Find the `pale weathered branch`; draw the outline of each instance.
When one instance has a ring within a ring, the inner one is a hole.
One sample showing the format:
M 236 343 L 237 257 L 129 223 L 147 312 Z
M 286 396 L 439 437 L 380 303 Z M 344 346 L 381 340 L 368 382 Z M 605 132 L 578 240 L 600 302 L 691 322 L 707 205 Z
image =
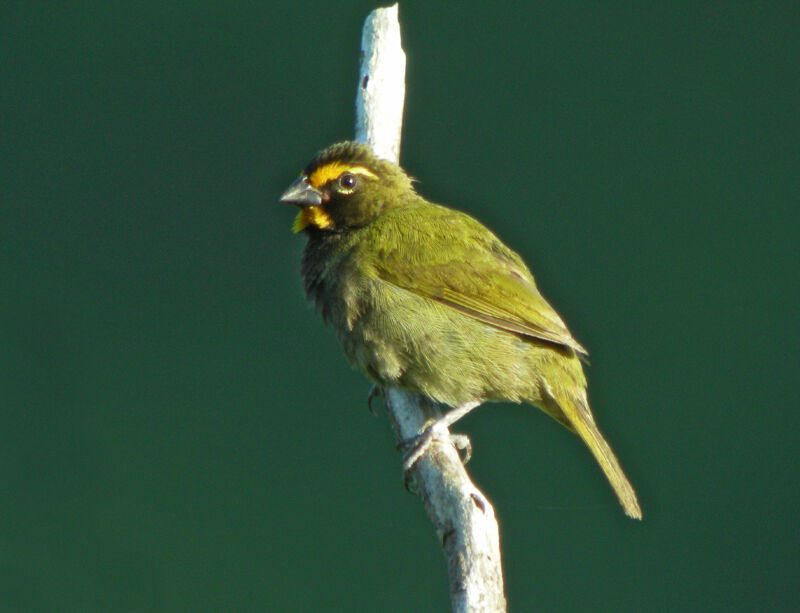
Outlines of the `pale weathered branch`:
M 417 490 L 435 527 L 447 561 L 452 609 L 456 613 L 501 612 L 506 610 L 497 522 L 492 505 L 471 481 L 453 444 L 436 440 L 414 466 L 412 470 Z M 404 99 L 405 56 L 401 46 L 396 4 L 388 8 L 376 9 L 366 18 L 362 36 L 362 52 L 356 107 L 356 140 L 367 143 L 379 157 L 398 163 Z M 426 399 L 403 390 L 393 388 L 384 390 L 384 398 L 398 441 L 406 441 L 418 435 L 439 412 Z
M 366 18 L 362 31 L 361 56 L 356 102 L 356 116 L 355 137 L 357 141 L 367 143 L 378 157 L 398 163 L 405 92 L 405 73 L 406 59 L 402 48 L 397 4 L 387 8 L 375 9 Z

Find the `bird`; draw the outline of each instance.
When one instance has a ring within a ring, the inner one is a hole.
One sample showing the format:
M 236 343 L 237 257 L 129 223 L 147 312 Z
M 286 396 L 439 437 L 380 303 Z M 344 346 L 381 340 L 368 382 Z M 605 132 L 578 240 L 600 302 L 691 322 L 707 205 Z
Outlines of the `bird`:
M 346 141 L 321 149 L 279 199 L 299 208 L 292 230 L 306 236 L 301 268 L 305 293 L 338 338 L 346 358 L 380 388 L 393 387 L 417 393 L 448 409 L 436 423 L 450 425 L 484 402 L 526 403 L 537 407 L 581 438 L 603 471 L 628 517 L 641 519 L 642 511 L 633 487 L 597 425 L 589 405 L 582 361 L 589 353 L 571 334 L 561 317 L 543 297 L 523 259 L 484 225 L 465 212 L 429 201 L 416 191 L 413 179 L 397 164 L 377 157 L 366 144 Z M 415 457 L 405 465 L 408 470 L 419 455 L 419 445 Z

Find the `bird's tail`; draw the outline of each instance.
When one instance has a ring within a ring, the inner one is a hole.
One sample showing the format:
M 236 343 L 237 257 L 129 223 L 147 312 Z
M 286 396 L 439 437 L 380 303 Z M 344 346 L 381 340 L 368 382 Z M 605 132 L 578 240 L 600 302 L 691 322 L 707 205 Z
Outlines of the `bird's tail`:
M 636 494 L 630 482 L 624 473 L 615 455 L 596 425 L 587 402 L 582 399 L 571 399 L 564 401 L 560 397 L 556 401 L 572 427 L 585 443 L 599 464 L 615 492 L 626 514 L 631 518 L 642 519 L 642 513 Z

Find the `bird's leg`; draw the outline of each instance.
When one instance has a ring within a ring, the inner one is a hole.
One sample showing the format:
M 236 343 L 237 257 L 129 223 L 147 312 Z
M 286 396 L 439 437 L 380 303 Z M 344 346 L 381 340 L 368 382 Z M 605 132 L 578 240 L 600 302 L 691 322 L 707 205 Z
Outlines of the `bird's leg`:
M 370 388 L 368 395 L 367 402 L 367 407 L 369 411 L 373 416 L 377 416 L 376 412 L 372 406 L 372 401 L 376 398 L 383 398 L 383 388 L 377 384 L 373 384 Z
M 400 447 L 405 448 L 404 457 L 404 471 L 406 484 L 408 481 L 408 473 L 427 450 L 434 440 L 441 442 L 454 444 L 459 451 L 463 453 L 464 462 L 468 461 L 471 456 L 471 445 L 466 435 L 449 433 L 449 427 L 479 405 L 482 401 L 470 401 L 452 409 L 425 428 L 423 432 L 413 438 L 401 443 Z

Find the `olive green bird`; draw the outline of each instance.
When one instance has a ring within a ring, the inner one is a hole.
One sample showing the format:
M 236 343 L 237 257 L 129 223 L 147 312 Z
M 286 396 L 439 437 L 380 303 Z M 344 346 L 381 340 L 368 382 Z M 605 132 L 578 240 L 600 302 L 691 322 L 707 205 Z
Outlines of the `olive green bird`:
M 367 146 L 345 141 L 319 152 L 280 200 L 300 207 L 293 229 L 308 236 L 301 263 L 306 294 L 335 331 L 348 359 L 379 386 L 393 386 L 421 394 L 452 409 L 439 420 L 448 426 L 484 401 L 526 402 L 536 406 L 581 437 L 599 463 L 629 517 L 642 518 L 637 497 L 612 450 L 597 427 L 587 400 L 586 382 L 580 358 L 587 353 L 539 291 L 525 262 L 492 232 L 467 214 L 427 201 L 416 192 L 408 175 L 398 165 L 376 158 Z

